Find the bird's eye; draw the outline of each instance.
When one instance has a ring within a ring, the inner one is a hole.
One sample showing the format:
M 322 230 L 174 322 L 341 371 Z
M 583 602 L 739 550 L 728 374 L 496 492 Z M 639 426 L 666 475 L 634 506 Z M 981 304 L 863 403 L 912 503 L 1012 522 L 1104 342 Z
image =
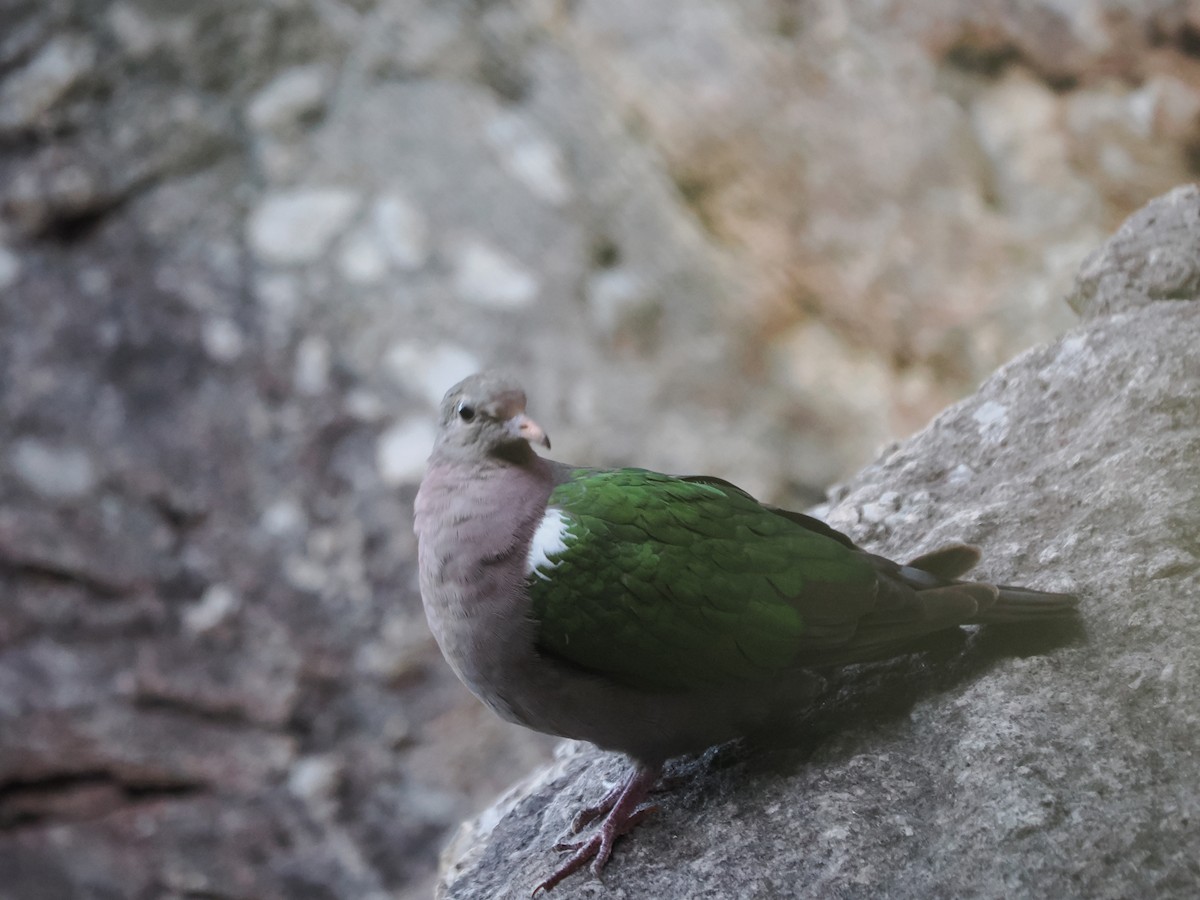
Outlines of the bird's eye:
M 465 402 L 459 404 L 457 412 L 460 419 L 465 422 L 470 422 L 475 418 L 476 412 L 474 407 Z

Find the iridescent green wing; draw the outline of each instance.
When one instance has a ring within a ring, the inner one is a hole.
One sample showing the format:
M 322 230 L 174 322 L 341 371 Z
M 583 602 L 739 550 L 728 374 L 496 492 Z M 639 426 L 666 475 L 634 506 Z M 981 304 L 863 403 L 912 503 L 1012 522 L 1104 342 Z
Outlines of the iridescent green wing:
M 711 479 L 680 479 L 637 468 L 607 471 L 578 470 L 551 494 L 547 526 L 553 533 L 539 536 L 544 553 L 527 578 L 541 651 L 586 670 L 650 689 L 677 689 L 762 680 L 799 663 L 801 653 L 837 647 L 850 638 L 860 617 L 872 606 L 876 588 L 875 568 L 846 539 L 812 519 L 769 510 L 731 484 Z

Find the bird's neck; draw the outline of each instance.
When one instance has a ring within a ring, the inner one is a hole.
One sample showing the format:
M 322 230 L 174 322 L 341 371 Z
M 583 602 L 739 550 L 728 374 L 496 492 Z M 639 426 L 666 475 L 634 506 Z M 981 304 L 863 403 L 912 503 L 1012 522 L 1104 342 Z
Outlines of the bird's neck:
M 524 566 L 523 555 L 540 520 L 554 483 L 553 464 L 534 454 L 519 464 L 499 456 L 469 463 L 450 457 L 439 458 L 436 454 L 431 460 L 416 499 L 414 520 L 425 563 L 443 570 L 443 575 L 454 576 L 460 567 L 495 566 L 515 556 L 514 563 Z

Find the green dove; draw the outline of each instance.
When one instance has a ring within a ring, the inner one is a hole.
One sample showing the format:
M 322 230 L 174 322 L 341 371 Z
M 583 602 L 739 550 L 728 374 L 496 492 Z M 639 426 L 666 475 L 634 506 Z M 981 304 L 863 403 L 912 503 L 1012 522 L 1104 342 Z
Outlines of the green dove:
M 573 853 L 534 891 L 548 890 L 588 863 L 598 874 L 618 839 L 654 809 L 645 801 L 668 759 L 763 730 L 789 718 L 811 697 L 809 669 L 882 659 L 908 652 L 926 635 L 958 625 L 1046 619 L 1071 614 L 1077 601 L 1070 595 L 959 580 L 980 558 L 976 548 L 955 544 L 902 565 L 860 549 L 849 538 L 814 518 L 762 504 L 736 486 L 716 478 L 674 476 L 637 468 L 604 470 L 565 465 L 539 456 L 530 445 L 551 445 L 543 430 L 525 414 L 526 395 L 516 383 L 497 374 L 480 374 L 465 379 L 445 394 L 437 439 L 415 503 L 421 591 L 430 626 L 447 660 L 468 687 L 503 718 L 549 734 L 585 740 L 626 755 L 634 762 L 627 778 L 597 804 L 580 811 L 571 825 L 576 834 L 598 818 L 598 827 L 586 838 L 559 846 Z

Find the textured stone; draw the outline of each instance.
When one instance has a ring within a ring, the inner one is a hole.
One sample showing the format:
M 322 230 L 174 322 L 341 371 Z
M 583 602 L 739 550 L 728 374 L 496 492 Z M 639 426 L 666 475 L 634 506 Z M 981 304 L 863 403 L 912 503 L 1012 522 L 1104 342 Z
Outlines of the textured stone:
M 1160 300 L 1194 300 L 1200 297 L 1200 187 L 1186 184 L 1159 198 L 1136 213 L 1101 247 L 1089 255 L 1082 266 L 1067 301 L 1082 317 L 1091 318 L 1133 309 Z
M 303 395 L 312 396 L 320 395 L 329 389 L 333 355 L 333 350 L 328 340 L 319 335 L 308 335 L 298 344 L 293 375 L 293 383 L 297 392 Z
M 381 241 L 375 231 L 366 227 L 358 227 L 345 237 L 342 243 L 337 262 L 340 273 L 347 281 L 361 285 L 377 285 L 388 275 L 388 257 Z
M 348 224 L 359 208 L 360 198 L 357 192 L 348 189 L 327 187 L 295 189 L 268 195 L 251 214 L 247 223 L 250 246 L 263 261 L 283 265 L 291 265 L 312 262 L 322 255 Z
M 382 362 L 386 371 L 399 385 L 424 397 L 431 408 L 437 409 L 447 388 L 482 368 L 479 359 L 463 347 L 448 343 L 439 343 L 431 346 L 411 341 L 404 341 L 389 348 L 385 354 Z
M 227 585 L 218 583 L 209 586 L 198 601 L 184 612 L 183 621 L 185 629 L 194 634 L 201 634 L 211 631 L 225 622 L 234 615 L 242 604 L 241 598 Z
M 1060 302 L 1077 264 L 1128 211 L 1195 174 L 1194 23 L 1166 0 L 1105 12 L 1095 4 L 923 1 L 905 4 L 709 0 L 449 3 L 443 0 L 331 3 L 7 1 L 0 36 L 0 286 L 0 893 L 25 896 L 429 897 L 438 851 L 453 826 L 547 756 L 548 741 L 488 716 L 406 624 L 420 623 L 409 502 L 427 447 L 411 441 L 404 481 L 389 486 L 379 473 L 379 436 L 396 423 L 422 421 L 461 367 L 503 365 L 521 376 L 563 459 L 713 473 L 796 508 L 974 386 L 1000 362 L 1074 321 Z M 11 455 L 22 439 L 88 456 L 91 488 L 53 498 L 19 475 Z M 934 511 L 939 489 L 887 490 L 845 511 L 861 534 L 912 534 Z M 1190 668 L 1130 651 L 1121 685 L 1147 705 L 1188 695 Z M 500 306 L 469 302 L 495 286 L 462 284 L 461 249 L 475 239 L 517 268 Z M 354 197 L 337 216 L 284 216 L 261 251 L 263 203 L 325 189 Z M 1195 550 L 1175 543 L 1127 561 L 1160 585 L 1189 572 Z M 821 347 L 849 381 L 805 390 L 786 353 Z M 835 879 L 846 800 L 822 797 L 819 846 Z M 1034 551 L 1037 566 L 1066 567 L 1096 536 L 1069 531 Z M 1061 344 L 1050 370 L 1100 372 L 1096 348 L 1077 333 Z M 993 483 L 974 451 L 946 465 L 945 489 L 968 491 Z M 973 399 L 964 423 L 990 399 L 1009 409 L 1008 426 L 986 454 L 1027 437 L 1017 408 L 1000 396 Z M 906 811 L 885 839 L 923 836 L 924 820 Z M 1149 601 L 1126 617 L 1135 632 L 1165 615 Z M 997 520 L 986 510 L 945 531 L 956 538 Z M 1187 420 L 1182 401 L 1144 410 L 1146 418 Z M 405 373 L 388 354 L 405 344 L 421 350 Z M 1026 801 L 1010 821 L 1037 821 L 1040 807 Z M 790 342 L 817 320 L 829 338 Z M 1088 750 L 1106 759 L 1103 733 Z
M 261 129 L 280 131 L 295 127 L 304 121 L 317 115 L 322 109 L 330 83 L 329 73 L 322 66 L 314 65 L 293 68 L 280 73 L 251 100 L 247 109 L 247 117 L 252 125 Z
M 429 242 L 428 225 L 420 211 L 401 194 L 389 193 L 379 198 L 372 207 L 372 218 L 379 236 L 388 255 L 395 266 L 404 271 L 416 270 L 424 265 L 429 255 Z
M 205 323 L 202 337 L 205 350 L 215 362 L 228 364 L 238 359 L 245 348 L 245 339 L 238 325 L 228 318 L 217 317 L 209 320 Z
M 379 436 L 376 453 L 377 467 L 383 483 L 393 487 L 414 484 L 419 481 L 424 471 L 426 460 L 432 447 L 435 432 L 431 417 L 423 417 L 405 420 L 389 428 Z
M 478 238 L 467 238 L 460 242 L 455 253 L 454 285 L 459 296 L 467 302 L 497 309 L 517 309 L 529 305 L 536 299 L 539 289 L 538 279 L 528 268 L 507 253 Z
M 33 127 L 92 69 L 96 60 L 96 48 L 89 38 L 76 34 L 63 34 L 55 37 L 45 44 L 25 67 L 6 76 L 0 89 L 0 131 Z
M 543 201 L 559 207 L 571 200 L 572 192 L 561 150 L 539 133 L 530 124 L 512 113 L 497 115 L 487 126 L 485 133 L 488 141 L 499 156 L 503 167 Z
M 657 307 L 652 293 L 636 273 L 623 268 L 606 268 L 593 273 L 588 280 L 586 291 L 589 313 L 598 327 L 612 337 L 617 337 L 623 331 L 638 331 L 653 323 Z
M 90 493 L 94 487 L 97 479 L 94 465 L 90 457 L 82 448 L 67 446 L 53 446 L 33 438 L 23 438 L 14 443 L 9 452 L 9 461 L 15 473 L 27 486 L 49 499 L 62 500 L 83 497 Z
M 21 269 L 19 257 L 10 249 L 0 243 L 0 290 L 5 290 L 14 284 L 20 276 Z

